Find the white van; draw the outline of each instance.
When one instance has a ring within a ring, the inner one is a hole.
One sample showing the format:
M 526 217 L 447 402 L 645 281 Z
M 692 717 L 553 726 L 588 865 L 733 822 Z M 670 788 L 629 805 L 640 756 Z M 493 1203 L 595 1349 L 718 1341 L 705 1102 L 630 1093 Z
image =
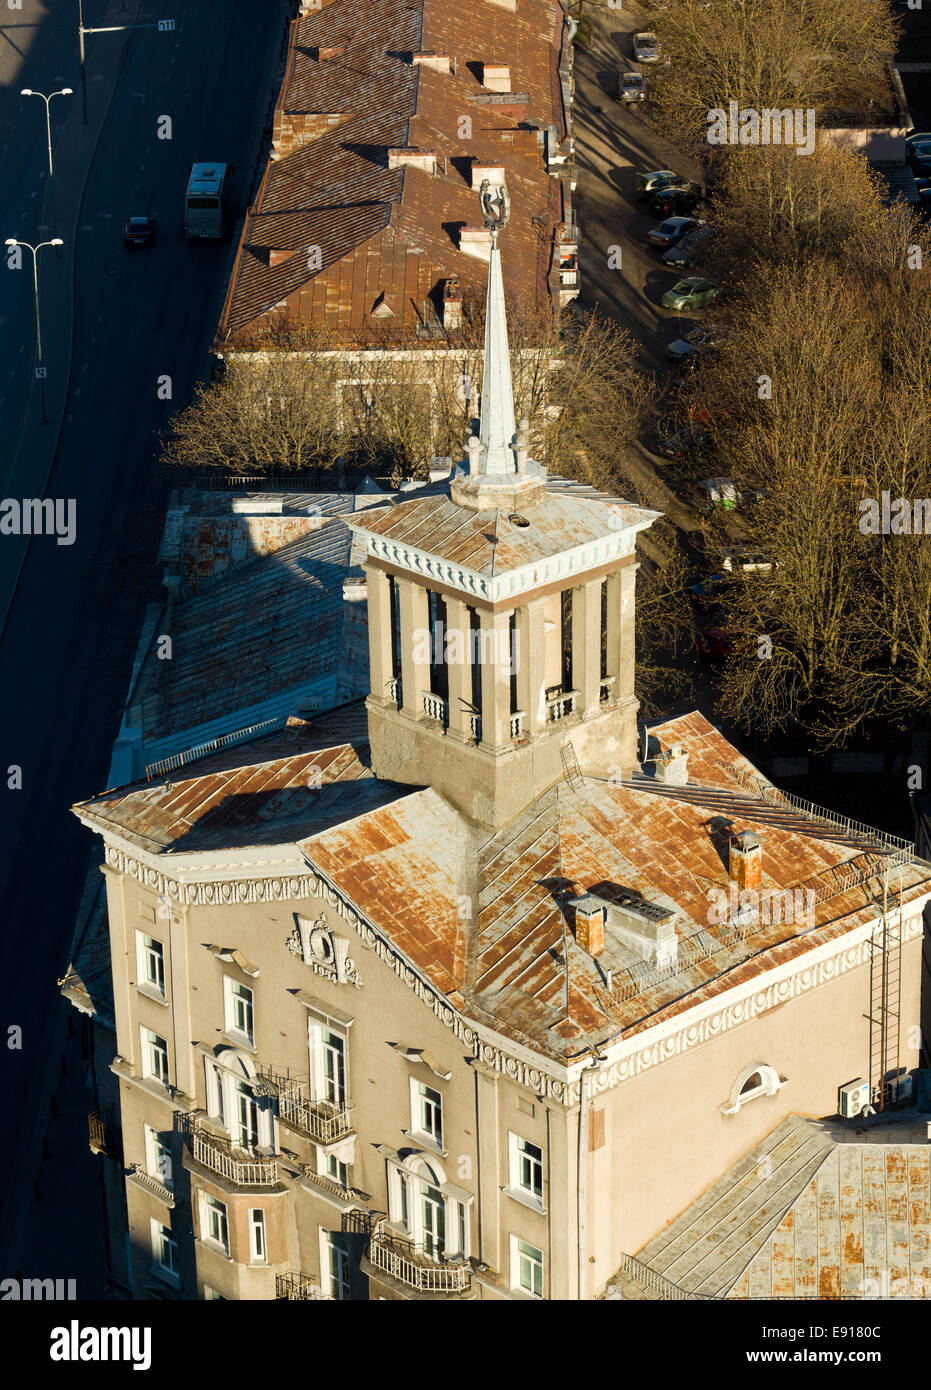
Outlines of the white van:
M 195 163 L 192 167 L 186 194 L 184 227 L 185 235 L 190 238 L 221 238 L 224 234 L 228 176 L 228 165 L 219 163 Z

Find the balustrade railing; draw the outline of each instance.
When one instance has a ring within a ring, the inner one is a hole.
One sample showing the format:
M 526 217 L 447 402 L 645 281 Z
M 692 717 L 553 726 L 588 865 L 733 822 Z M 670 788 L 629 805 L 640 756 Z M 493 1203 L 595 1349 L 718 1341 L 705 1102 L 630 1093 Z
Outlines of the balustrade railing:
M 615 684 L 615 676 L 609 676 L 600 680 L 599 695 L 600 703 L 608 703 L 611 699 L 613 695 L 613 688 Z
M 561 690 L 557 693 L 546 697 L 546 716 L 547 722 L 555 722 L 573 713 L 575 709 L 575 702 L 579 692 L 574 690 Z
M 446 725 L 448 721 L 448 702 L 442 697 L 430 692 L 423 692 L 423 708 L 427 717 L 437 720 Z
M 307 1078 L 283 1076 L 263 1067 L 261 1073 L 263 1079 L 271 1083 L 277 1096 L 278 1114 L 282 1121 L 323 1144 L 333 1143 L 351 1133 L 350 1101 L 339 1105 L 326 1101 L 315 1101 L 310 1094 L 310 1084 Z
M 525 716 L 525 711 L 518 711 L 510 715 L 510 734 L 511 738 L 516 738 L 521 736 L 523 732 L 523 723 Z
M 369 1261 L 373 1267 L 415 1290 L 422 1293 L 457 1294 L 468 1290 L 471 1283 L 471 1269 L 465 1261 L 455 1263 L 431 1260 L 415 1243 L 388 1233 L 384 1229 L 383 1222 L 379 1222 L 374 1229 L 369 1247 Z
M 276 1275 L 276 1291 L 275 1296 L 277 1300 L 311 1300 L 332 1301 L 331 1295 L 327 1294 L 313 1276 L 302 1273 L 290 1272 Z
M 256 1157 L 237 1149 L 227 1140 L 211 1134 L 194 1124 L 191 1129 L 189 1139 L 194 1159 L 236 1186 L 248 1187 L 276 1185 L 278 1179 L 278 1159 Z

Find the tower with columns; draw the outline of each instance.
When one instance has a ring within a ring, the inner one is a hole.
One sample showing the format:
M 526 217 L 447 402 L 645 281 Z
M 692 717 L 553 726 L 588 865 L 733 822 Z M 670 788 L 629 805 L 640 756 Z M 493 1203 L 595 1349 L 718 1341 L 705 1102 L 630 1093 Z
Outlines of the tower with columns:
M 378 777 L 418 786 L 431 785 L 472 820 L 487 827 L 503 827 L 578 763 L 584 773 L 607 777 L 631 771 L 636 761 L 636 698 L 634 692 L 636 535 L 660 515 L 553 478 L 529 454 L 529 425 L 525 419 L 516 427 L 499 240 L 509 214 L 506 190 L 482 184 L 483 216 L 491 236 L 480 429 L 468 439 L 465 457 L 443 483 L 424 488 L 391 507 L 368 509 L 351 525 L 366 547 L 370 660 L 369 729 L 373 769 Z

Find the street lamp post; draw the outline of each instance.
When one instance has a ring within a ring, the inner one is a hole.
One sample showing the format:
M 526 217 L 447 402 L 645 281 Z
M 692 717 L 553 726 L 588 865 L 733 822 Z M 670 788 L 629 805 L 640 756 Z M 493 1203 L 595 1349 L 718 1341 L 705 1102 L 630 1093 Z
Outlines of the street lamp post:
M 34 288 L 38 363 L 42 366 L 42 352 L 39 299 L 37 267 L 37 252 L 45 246 L 60 246 L 64 243 L 61 238 L 54 238 L 48 241 L 37 244 L 34 248 L 31 244 L 20 241 L 15 238 L 7 238 L 5 244 L 9 246 L 18 246 L 27 248 L 33 254 L 34 276 Z
M 60 95 L 72 95 L 72 88 L 65 88 L 47 95 L 32 89 L 21 89 L 21 96 L 35 95 L 43 99 L 46 105 L 48 154 L 49 172 L 51 178 L 53 174 L 52 143 L 51 138 L 50 115 L 50 102 L 53 97 Z

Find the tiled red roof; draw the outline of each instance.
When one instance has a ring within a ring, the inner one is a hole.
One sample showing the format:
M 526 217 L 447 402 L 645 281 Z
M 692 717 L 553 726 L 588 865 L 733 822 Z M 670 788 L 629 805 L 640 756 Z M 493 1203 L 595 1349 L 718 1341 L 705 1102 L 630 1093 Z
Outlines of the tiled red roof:
M 542 132 L 554 126 L 559 139 L 566 133 L 557 67 L 565 33 L 563 12 L 554 0 L 522 0 L 514 12 L 486 0 L 462 0 L 454 6 L 438 0 L 371 0 L 362 23 L 353 0 L 336 0 L 293 24 L 287 66 L 276 109 L 275 128 L 280 157 L 270 161 L 245 225 L 218 332 L 227 341 L 256 330 L 276 306 L 286 306 L 288 317 L 331 329 L 342 343 L 366 341 L 372 332 L 394 339 L 412 338 L 442 280 L 456 274 L 467 299 L 484 300 L 487 264 L 459 251 L 459 227 L 481 225 L 478 197 L 471 187 L 471 163 L 504 166 L 512 207 L 505 274 L 508 293 L 540 303 L 546 302 L 555 228 L 564 218 L 561 184 L 546 172 Z M 519 107 L 482 87 L 482 66 L 489 61 L 510 66 L 512 95 L 527 94 L 529 104 Z M 438 159 L 436 175 L 416 167 L 388 168 L 388 149 L 432 151 Z M 456 71 L 439 72 L 411 60 L 424 49 L 451 56 Z M 379 300 L 393 311 L 388 317 L 371 317 Z

